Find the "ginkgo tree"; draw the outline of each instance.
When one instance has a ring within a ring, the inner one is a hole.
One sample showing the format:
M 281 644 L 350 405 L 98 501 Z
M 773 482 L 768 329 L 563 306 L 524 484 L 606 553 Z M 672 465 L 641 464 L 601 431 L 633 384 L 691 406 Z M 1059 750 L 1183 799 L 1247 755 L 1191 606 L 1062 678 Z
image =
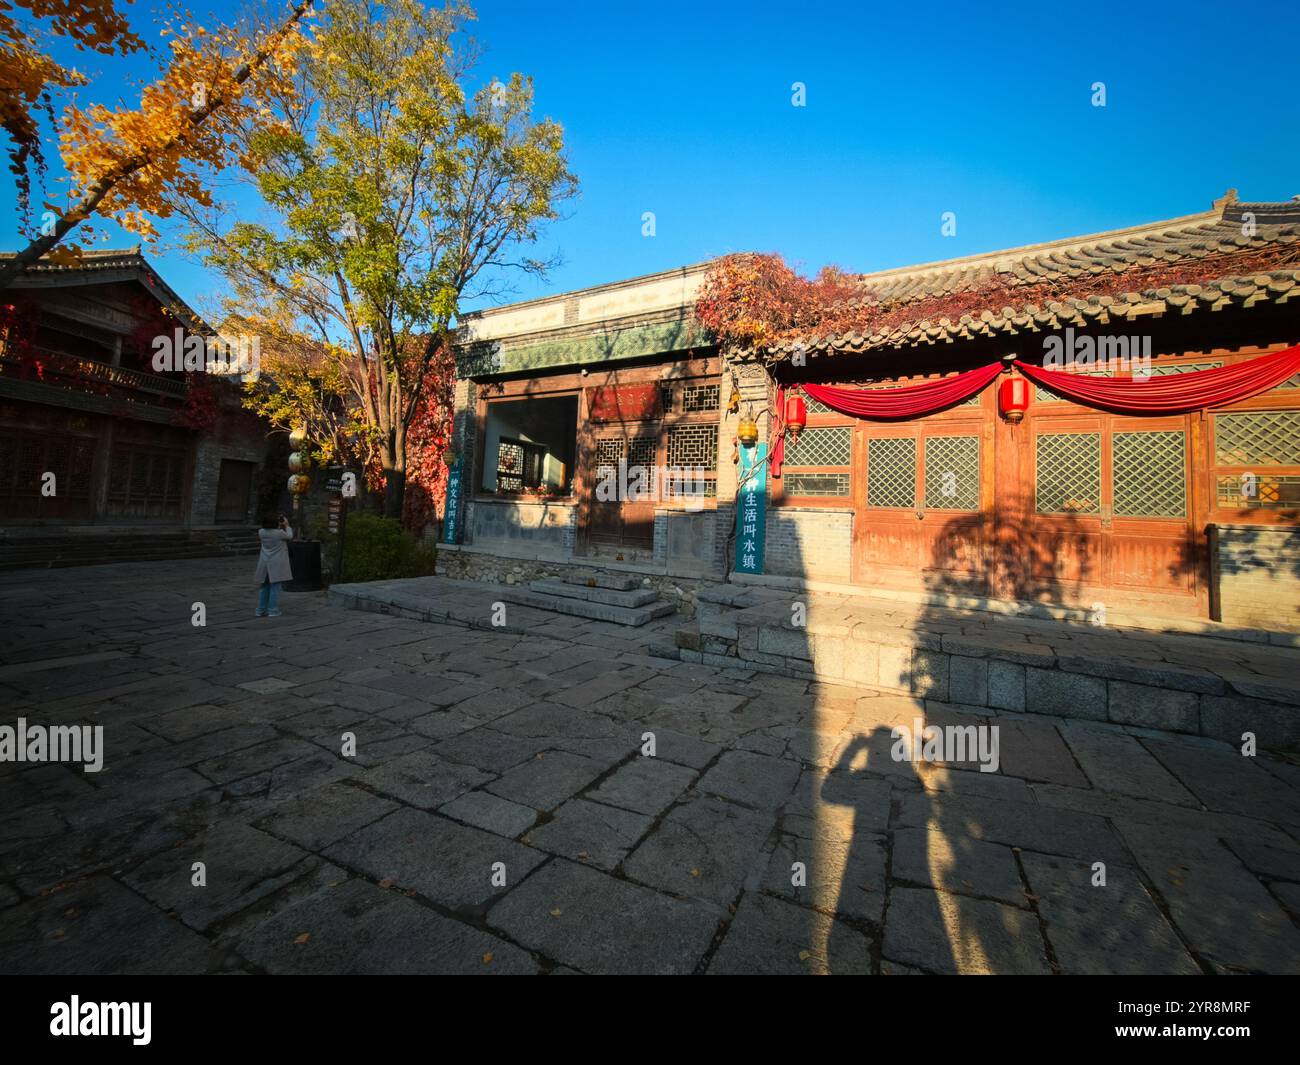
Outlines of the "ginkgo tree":
M 461 4 L 432 8 L 416 0 L 324 0 L 314 32 L 301 50 L 293 90 L 280 100 L 275 123 L 246 123 L 242 152 L 248 182 L 262 204 L 262 216 L 249 218 L 247 207 L 191 211 L 193 245 L 228 281 L 233 308 L 247 327 L 290 319 L 335 364 L 366 449 L 373 449 L 383 469 L 386 515 L 400 517 L 408 465 L 408 433 L 432 393 L 448 397 L 446 345 L 461 300 L 499 287 L 511 271 L 544 273 L 549 263 L 527 254 L 540 238 L 540 228 L 578 188 L 566 162 L 561 126 L 548 119 L 534 119 L 532 82 L 518 74 L 468 90 L 473 50 L 463 31 L 473 12 Z M 273 420 L 290 417 L 260 383 L 258 409 Z
M 150 47 L 111 0 L 0 0 L 0 122 L 9 137 L 7 151 L 17 190 L 18 228 L 27 245 L 0 263 L 0 290 L 43 255 L 60 260 L 75 258 L 81 245 L 65 239 L 80 227 L 79 241 L 94 238 L 87 223 L 98 216 L 150 240 L 157 236 L 153 220 L 171 217 L 178 203 L 210 203 L 209 177 L 232 161 L 235 132 L 271 117 L 270 99 L 283 99 L 293 86 L 282 71 L 292 66 L 312 0 L 291 0 L 283 14 L 267 22 L 252 18 L 208 28 L 182 15 L 159 28 L 159 47 Z M 82 52 L 120 57 L 143 51 L 162 54 L 156 79 L 143 87 L 138 105 L 78 104 L 72 93 L 91 84 L 86 75 L 57 61 L 51 53 L 60 37 Z M 47 165 L 45 142 L 56 138 L 67 185 L 64 204 L 45 201 L 41 212 L 31 210 L 33 176 L 43 183 Z

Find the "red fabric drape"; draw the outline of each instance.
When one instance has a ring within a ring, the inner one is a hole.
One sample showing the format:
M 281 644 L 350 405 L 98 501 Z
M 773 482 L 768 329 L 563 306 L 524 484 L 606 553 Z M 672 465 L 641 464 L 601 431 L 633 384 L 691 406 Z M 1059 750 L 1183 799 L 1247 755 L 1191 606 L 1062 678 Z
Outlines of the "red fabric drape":
M 1027 378 L 1061 396 L 1085 405 L 1125 415 L 1170 415 L 1223 406 L 1268 391 L 1300 372 L 1300 345 L 1279 352 L 1224 367 L 1151 378 L 1145 381 L 1128 378 L 1104 378 L 1042 369 L 1017 360 L 1015 365 Z
M 936 412 L 961 402 L 986 387 L 1002 370 L 1001 363 L 994 363 L 943 379 L 915 385 L 883 389 L 853 389 L 811 384 L 799 385 L 808 396 L 839 412 L 873 420 L 898 420 L 917 417 Z

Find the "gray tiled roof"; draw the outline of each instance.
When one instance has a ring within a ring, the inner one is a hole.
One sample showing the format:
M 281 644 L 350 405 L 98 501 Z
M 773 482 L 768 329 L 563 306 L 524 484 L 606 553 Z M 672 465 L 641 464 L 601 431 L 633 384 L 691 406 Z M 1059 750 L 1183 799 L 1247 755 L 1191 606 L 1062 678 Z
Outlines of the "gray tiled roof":
M 876 331 L 814 336 L 747 353 L 781 359 L 800 345 L 810 354 L 857 352 L 886 347 L 911 347 L 969 339 L 1103 323 L 1155 314 L 1283 303 L 1300 295 L 1300 262 L 1267 272 L 1241 273 L 1241 256 L 1294 244 L 1300 254 L 1300 202 L 1243 204 L 1231 189 L 1209 212 L 1168 221 L 944 262 L 862 275 L 858 279 L 868 294 L 858 305 L 865 309 L 880 302 L 905 303 L 962 292 L 989 282 L 998 284 L 985 309 L 961 317 L 911 320 Z M 1134 288 L 1109 295 L 1090 294 L 1089 290 L 1116 290 L 1115 281 L 1134 268 L 1203 262 L 1204 275 L 1199 282 L 1143 289 L 1136 274 Z M 1035 303 L 1016 299 L 1016 291 L 1046 282 L 1061 284 L 1072 295 Z M 1251 236 L 1243 232 L 1248 214 L 1255 227 Z

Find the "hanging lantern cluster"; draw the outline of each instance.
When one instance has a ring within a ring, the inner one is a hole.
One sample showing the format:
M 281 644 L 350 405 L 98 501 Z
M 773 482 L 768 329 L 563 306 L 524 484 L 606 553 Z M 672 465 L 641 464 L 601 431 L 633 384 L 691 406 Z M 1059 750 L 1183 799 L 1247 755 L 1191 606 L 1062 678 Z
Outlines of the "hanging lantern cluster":
M 307 466 L 307 459 L 301 449 L 306 441 L 306 431 L 304 427 L 298 426 L 289 433 L 289 440 L 291 445 L 295 450 L 288 456 L 288 467 L 291 475 L 287 484 L 288 491 L 296 497 L 305 494 L 311 488 L 311 479 L 304 471 Z

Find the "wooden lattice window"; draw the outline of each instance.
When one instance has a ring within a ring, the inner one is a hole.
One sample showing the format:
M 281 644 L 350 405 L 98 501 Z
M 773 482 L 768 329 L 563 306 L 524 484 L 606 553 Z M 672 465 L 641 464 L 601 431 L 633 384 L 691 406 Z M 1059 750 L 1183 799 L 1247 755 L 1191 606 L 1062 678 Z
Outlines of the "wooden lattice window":
M 1112 435 L 1112 482 L 1114 515 L 1124 517 L 1186 517 L 1186 487 L 1185 436 L 1181 430 L 1167 431 L 1117 432 Z
M 1098 514 L 1101 506 L 1101 433 L 1062 433 L 1058 434 L 1040 434 L 1036 440 L 1035 510 L 1039 513 L 1063 513 Z
M 924 473 L 925 479 L 925 506 L 931 509 L 972 511 L 979 509 L 980 469 L 980 448 L 978 435 L 959 436 L 932 436 L 925 439 Z
M 867 505 L 872 507 L 893 508 L 914 508 L 916 498 L 917 443 L 914 437 L 901 438 L 873 438 L 868 441 L 867 466 Z
M 1217 507 L 1227 510 L 1300 510 L 1300 411 L 1260 411 L 1215 415 L 1214 420 L 1215 448 L 1215 492 Z
M 850 471 L 852 451 L 852 429 L 848 426 L 805 428 L 797 441 L 787 441 L 782 479 L 786 496 L 845 497 L 850 494 Z

